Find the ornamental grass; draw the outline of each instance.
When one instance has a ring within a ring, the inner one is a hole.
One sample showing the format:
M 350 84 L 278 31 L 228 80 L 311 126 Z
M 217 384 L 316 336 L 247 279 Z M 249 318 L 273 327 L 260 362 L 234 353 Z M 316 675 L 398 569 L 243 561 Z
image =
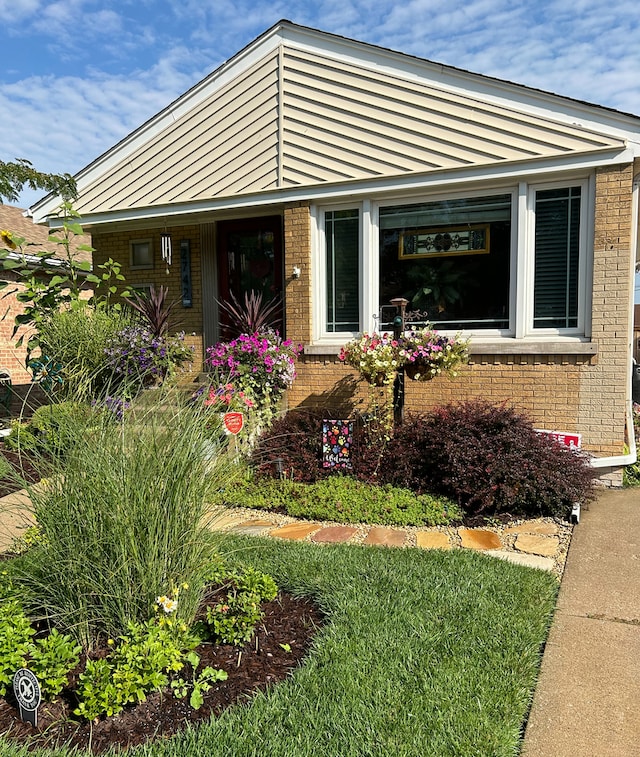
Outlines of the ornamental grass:
M 24 556 L 19 577 L 31 615 L 39 613 L 59 628 L 72 633 L 87 649 L 102 635 L 117 637 L 130 622 L 145 622 L 152 616 L 157 597 L 180 591 L 175 616 L 191 623 L 202 594 L 214 551 L 208 529 L 210 492 L 226 481 L 227 470 L 221 442 L 213 439 L 199 407 L 160 391 L 153 402 L 135 403 L 129 411 L 99 403 L 90 411 L 58 417 L 59 433 L 66 443 L 48 446 L 36 461 L 46 481 L 29 487 L 32 514 L 40 528 L 42 540 Z

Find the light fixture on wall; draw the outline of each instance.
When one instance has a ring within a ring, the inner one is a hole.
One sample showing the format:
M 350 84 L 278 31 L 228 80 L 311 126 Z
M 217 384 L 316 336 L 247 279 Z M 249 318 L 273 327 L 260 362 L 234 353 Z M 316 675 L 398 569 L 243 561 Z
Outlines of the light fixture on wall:
M 301 274 L 301 270 L 299 266 L 294 266 L 292 271 L 292 275 L 294 279 L 299 279 Z
M 171 238 L 170 234 L 166 231 L 161 233 L 161 253 L 162 259 L 165 263 L 168 269 L 172 262 L 172 245 Z

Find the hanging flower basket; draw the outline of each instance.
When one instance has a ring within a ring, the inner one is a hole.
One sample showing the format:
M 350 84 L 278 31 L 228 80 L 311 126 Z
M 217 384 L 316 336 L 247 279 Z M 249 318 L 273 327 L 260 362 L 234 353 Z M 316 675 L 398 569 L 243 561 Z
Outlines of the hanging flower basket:
M 397 369 L 401 364 L 398 358 L 398 341 L 388 334 L 370 334 L 364 333 L 360 338 L 351 341 L 342 348 L 340 355 L 340 360 L 356 368 L 367 382 L 373 386 L 385 386 L 393 382 Z
M 428 364 L 419 362 L 414 362 L 405 364 L 405 376 L 410 379 L 416 381 L 427 381 L 432 379 L 436 374 L 432 373 Z
M 459 337 L 448 337 L 428 328 L 409 332 L 403 335 L 399 341 L 399 358 L 404 366 L 405 374 L 409 379 L 420 381 L 429 381 L 445 372 L 452 377 L 457 375 L 457 370 L 460 366 L 468 361 L 468 340 L 464 340 Z
M 346 344 L 341 351 L 340 360 L 356 368 L 367 382 L 374 386 L 386 386 L 393 383 L 398 369 L 404 367 L 405 375 L 410 379 L 420 381 L 428 381 L 443 373 L 455 376 L 457 368 L 468 361 L 468 341 L 457 337 L 448 337 L 428 328 L 422 330 L 407 332 L 397 339 L 389 334 L 364 334 Z

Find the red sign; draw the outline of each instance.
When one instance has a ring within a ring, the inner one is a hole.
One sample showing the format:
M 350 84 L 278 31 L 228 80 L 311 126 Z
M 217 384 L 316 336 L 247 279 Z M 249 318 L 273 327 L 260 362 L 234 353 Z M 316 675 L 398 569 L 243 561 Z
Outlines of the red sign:
M 242 430 L 244 423 L 244 417 L 242 412 L 228 412 L 223 415 L 223 423 L 226 430 L 229 434 L 236 435 Z
M 538 430 L 538 433 L 545 435 L 555 440 L 556 442 L 573 450 L 579 450 L 581 447 L 581 434 L 577 433 L 562 432 L 558 431 Z

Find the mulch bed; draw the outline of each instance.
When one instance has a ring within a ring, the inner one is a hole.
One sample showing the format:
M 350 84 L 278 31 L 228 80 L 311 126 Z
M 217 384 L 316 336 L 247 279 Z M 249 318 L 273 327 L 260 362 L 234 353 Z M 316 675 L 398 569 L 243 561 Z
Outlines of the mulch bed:
M 39 748 L 66 745 L 100 754 L 112 746 L 124 749 L 156 739 L 167 738 L 190 725 L 195 725 L 216 716 L 236 702 L 246 701 L 255 692 L 266 689 L 285 679 L 303 661 L 322 622 L 320 611 L 308 600 L 297 598 L 282 592 L 274 601 L 263 604 L 264 617 L 252 641 L 242 647 L 204 644 L 195 649 L 201 660 L 199 669 L 208 666 L 226 671 L 229 679 L 216 683 L 204 696 L 204 705 L 198 710 L 192 710 L 187 699 L 175 699 L 170 690 L 150 694 L 145 702 L 127 708 L 117 715 L 92 724 L 75 719 L 72 713 L 75 705 L 72 689 L 65 689 L 56 703 L 41 705 L 38 715 L 38 730 L 20 720 L 12 694 L 0 699 L 0 732 L 4 738 L 25 744 L 29 751 Z M 187 665 L 180 675 L 186 680 L 190 679 L 192 671 Z M 71 676 L 69 686 L 81 671 L 80 667 Z
M 40 478 L 40 473 L 27 453 L 19 453 L 9 449 L 4 445 L 0 445 L 0 454 L 11 464 L 17 475 L 18 479 L 12 477 L 0 478 L 0 498 L 21 489 L 20 481 L 25 481 L 29 483 L 36 483 Z

